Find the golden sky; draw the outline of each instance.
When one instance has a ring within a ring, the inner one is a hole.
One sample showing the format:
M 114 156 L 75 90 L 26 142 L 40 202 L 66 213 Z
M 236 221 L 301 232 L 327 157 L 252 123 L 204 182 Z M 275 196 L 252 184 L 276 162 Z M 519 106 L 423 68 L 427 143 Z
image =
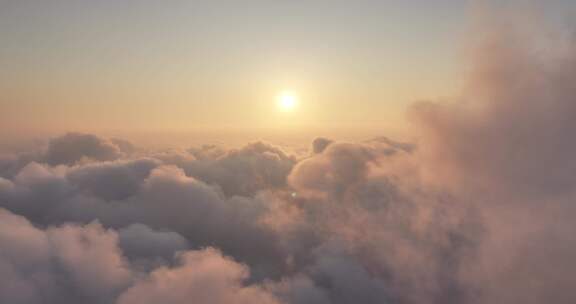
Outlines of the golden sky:
M 424 1 L 263 1 L 139 1 L 5 0 L 0 2 L 0 34 L 3 44 L 0 54 L 1 117 L 4 133 L 29 132 L 36 134 L 78 131 L 118 134 L 157 132 L 244 134 L 248 137 L 264 137 L 282 133 L 291 134 L 366 136 L 397 132 L 403 128 L 405 107 L 415 100 L 440 99 L 455 95 L 461 85 L 463 42 L 469 32 L 472 1 L 458 0 Z M 277 104 L 277 95 L 291 89 L 298 97 L 298 105 L 291 111 L 282 111 Z M 562 8 L 563 1 L 558 0 L 553 7 L 555 12 Z

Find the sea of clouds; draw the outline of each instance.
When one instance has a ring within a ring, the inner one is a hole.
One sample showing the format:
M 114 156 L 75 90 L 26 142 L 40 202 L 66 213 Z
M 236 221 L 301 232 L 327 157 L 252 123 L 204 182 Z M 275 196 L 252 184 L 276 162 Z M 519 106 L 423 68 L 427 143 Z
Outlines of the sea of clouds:
M 415 142 L 402 142 L 383 137 L 355 143 L 316 138 L 305 156 L 294 156 L 271 144 L 256 142 L 232 150 L 210 145 L 186 150 L 146 150 L 121 140 L 80 133 L 63 134 L 32 150 L 0 155 L 0 303 L 115 303 L 122 304 L 173 303 L 254 304 L 461 303 L 576 304 L 576 48 L 566 44 L 564 52 L 549 53 L 534 50 L 521 39 L 500 33 L 487 36 L 475 54 L 469 83 L 462 97 L 451 101 L 415 103 L 408 112 L 415 129 Z

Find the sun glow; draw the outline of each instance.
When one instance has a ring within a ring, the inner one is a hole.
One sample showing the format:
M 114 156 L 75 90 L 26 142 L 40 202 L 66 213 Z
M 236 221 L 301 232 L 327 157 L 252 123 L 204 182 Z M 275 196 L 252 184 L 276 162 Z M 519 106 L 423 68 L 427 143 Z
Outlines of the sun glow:
M 290 111 L 294 110 L 297 105 L 297 101 L 298 101 L 296 94 L 292 91 L 282 91 L 278 96 L 278 105 L 281 110 L 286 111 Z

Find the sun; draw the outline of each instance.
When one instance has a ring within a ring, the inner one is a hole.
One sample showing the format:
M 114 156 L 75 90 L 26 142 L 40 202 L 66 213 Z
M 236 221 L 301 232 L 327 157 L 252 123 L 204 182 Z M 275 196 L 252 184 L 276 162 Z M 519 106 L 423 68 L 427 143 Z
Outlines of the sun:
M 278 106 L 281 110 L 286 111 L 291 111 L 295 109 L 296 108 L 298 99 L 296 93 L 292 91 L 282 91 L 278 96 Z

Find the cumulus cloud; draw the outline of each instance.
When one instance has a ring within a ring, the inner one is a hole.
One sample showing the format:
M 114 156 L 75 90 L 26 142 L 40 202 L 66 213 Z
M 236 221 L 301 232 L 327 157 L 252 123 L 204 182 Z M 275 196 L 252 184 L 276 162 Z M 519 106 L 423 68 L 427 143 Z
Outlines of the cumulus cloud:
M 120 252 L 136 272 L 153 273 L 159 267 L 174 268 L 174 255 L 180 251 L 213 245 L 251 269 L 240 281 L 261 282 L 266 290 L 280 300 L 297 303 L 352 303 L 361 293 L 366 301 L 381 301 L 383 297 L 404 299 L 402 293 L 410 294 L 415 292 L 418 280 L 438 278 L 419 276 L 430 273 L 440 276 L 442 271 L 425 266 L 442 264 L 445 260 L 456 261 L 433 245 L 446 246 L 446 252 L 461 244 L 443 244 L 450 233 L 463 239 L 470 237 L 466 233 L 458 232 L 455 223 L 443 223 L 443 218 L 435 219 L 434 208 L 446 211 L 436 203 L 427 208 L 418 207 L 423 199 L 410 193 L 413 189 L 395 180 L 401 177 L 384 168 L 407 166 L 402 164 L 411 154 L 382 143 L 333 143 L 324 150 L 300 162 L 292 171 L 288 180 L 254 196 L 228 196 L 221 192 L 220 187 L 187 175 L 183 169 L 162 163 L 175 159 L 163 157 L 80 163 L 69 166 L 54 166 L 32 162 L 25 167 L 11 180 L 5 179 L 0 188 L 1 205 L 41 225 L 62 225 L 69 222 L 85 225 L 95 220 L 118 235 Z M 371 261 L 382 268 L 375 272 L 369 270 L 363 250 L 379 251 L 378 242 L 394 243 L 405 252 L 410 252 L 422 262 L 408 275 L 391 266 L 402 260 L 398 256 L 386 254 Z M 258 158 L 271 150 L 267 145 L 258 145 L 241 151 L 267 165 L 269 160 L 277 161 L 278 157 Z M 359 276 L 352 281 L 345 278 L 352 269 Z M 342 263 L 342 271 L 328 268 L 338 263 Z M 219 156 L 237 155 L 237 149 Z M 356 240 L 363 233 L 366 243 Z M 242 166 L 237 172 L 252 171 Z M 381 236 L 372 231 L 388 231 Z M 421 197 L 440 197 L 422 193 Z M 263 175 L 274 181 L 275 175 Z M 409 286 L 414 285 L 401 290 L 394 286 Z M 389 272 L 397 274 L 391 281 Z M 431 234 L 421 235 L 424 228 Z M 336 239 L 339 246 L 330 246 Z M 355 226 L 359 231 L 347 229 Z
M 317 137 L 319 138 L 315 138 L 312 143 L 312 152 L 315 154 L 322 153 L 326 148 L 326 147 L 330 145 L 333 141 L 329 139 L 321 137 Z
M 168 262 L 177 252 L 190 249 L 190 245 L 187 239 L 175 232 L 171 231 L 156 231 L 145 225 L 137 223 L 118 230 L 119 240 L 119 246 L 123 251 L 124 255 L 132 260 L 140 258 L 161 258 Z
M 0 208 L 0 303 L 112 303 L 120 290 L 128 286 L 132 278 L 125 261 L 117 245 L 118 239 L 115 232 L 106 230 L 96 223 L 83 226 L 69 225 L 42 230 L 35 227 L 25 219 Z
M 74 167 L 68 172 L 67 177 L 70 183 L 75 185 L 79 189 L 105 200 L 120 200 L 125 199 L 132 195 L 136 194 L 144 179 L 147 178 L 152 170 L 159 165 L 159 162 L 152 159 L 139 159 L 135 160 L 111 162 L 103 162 L 90 164 L 83 166 Z
M 298 163 L 291 172 L 288 178 L 291 186 L 296 190 L 302 194 L 331 195 L 335 197 L 342 197 L 343 192 L 348 188 L 352 187 L 357 183 L 365 182 L 370 168 L 399 152 L 405 153 L 406 152 L 386 143 L 383 145 L 378 142 L 369 144 L 341 143 L 334 143 L 327 146 L 322 152 L 315 155 Z
M 122 153 L 121 147 L 131 147 L 122 142 L 103 139 L 91 134 L 73 133 L 69 133 L 62 136 L 50 140 L 44 158 L 46 162 L 52 165 L 67 164 L 73 164 L 83 159 L 90 159 L 102 161 L 118 159 Z
M 181 168 L 165 165 L 156 167 L 156 161 L 145 160 L 92 163 L 71 167 L 53 167 L 36 163 L 29 164 L 12 180 L 4 180 L 0 185 L 0 205 L 26 217 L 39 225 L 59 224 L 70 222 L 88 223 L 97 220 L 107 227 L 118 229 L 134 224 L 143 224 L 155 229 L 175 232 L 183 236 L 195 247 L 215 245 L 232 253 L 241 260 L 250 262 L 256 267 L 254 273 L 276 271 L 283 267 L 284 254 L 276 248 L 275 236 L 259 223 L 259 218 L 266 210 L 265 201 L 259 198 L 239 197 L 226 198 L 218 189 L 185 174 Z M 251 248 L 259 248 L 256 253 Z
M 120 238 L 114 230 L 105 230 L 98 222 L 82 226 L 69 224 L 44 230 L 35 227 L 24 218 L 0 208 L 0 284 L 0 302 L 8 303 L 115 303 L 118 296 L 118 303 L 187 303 L 192 299 L 204 303 L 280 303 L 275 296 L 258 285 L 247 286 L 243 283 L 248 277 L 249 271 L 247 267 L 224 257 L 215 249 L 182 252 L 179 256 L 179 265 L 172 268 L 161 266 L 146 274 L 137 274 L 122 255 L 119 242 L 129 255 L 157 254 L 154 250 L 165 250 L 171 247 L 183 250 L 187 247 L 185 239 L 172 232 L 155 232 L 142 225 L 136 225 L 120 230 Z
M 238 149 L 232 149 L 224 152 L 213 146 L 205 146 L 200 149 L 196 149 L 189 151 L 199 160 L 186 163 L 182 166 L 188 175 L 196 177 L 208 183 L 219 186 L 226 195 L 254 195 L 257 191 L 283 187 L 286 183 L 286 178 L 295 162 L 295 158 L 287 154 L 279 148 L 262 142 L 255 142 Z
M 280 303 L 274 296 L 257 286 L 244 286 L 243 281 L 248 278 L 248 268 L 224 257 L 216 250 L 209 248 L 199 251 L 193 251 L 182 254 L 179 258 L 181 264 L 174 268 L 161 267 L 152 272 L 149 276 L 138 282 L 120 297 L 118 303 L 123 304 L 189 303 L 191 300 L 198 303 L 231 304 L 276 304 Z
M 317 238 L 305 251 L 310 255 L 299 258 L 314 262 L 301 265 L 303 270 L 331 299 L 331 303 L 353 303 L 358 300 L 363 303 L 421 303 L 462 303 L 470 290 L 461 285 L 458 273 L 478 244 L 481 233 L 481 225 L 472 205 L 460 201 L 446 193 L 419 182 L 418 171 L 413 169 L 412 155 L 392 153 L 376 145 L 335 143 L 328 147 L 323 153 L 302 161 L 294 169 L 289 179 L 304 206 L 302 213 L 313 225 L 306 228 L 313 230 L 305 234 L 315 233 Z M 301 232 L 287 225 L 288 235 Z M 295 222 L 298 227 L 302 229 L 302 222 Z
M 576 229 L 573 219 L 576 214 L 574 203 L 576 181 L 575 142 L 569 139 L 576 130 L 576 116 L 574 81 L 576 70 L 573 42 L 556 41 L 548 52 L 538 52 L 519 28 L 506 31 L 500 29 L 485 34 L 475 54 L 468 88 L 462 100 L 451 103 L 418 103 L 411 110 L 411 116 L 419 127 L 421 154 L 424 161 L 422 168 L 428 178 L 477 203 L 484 214 L 487 234 L 479 253 L 477 266 L 469 273 L 484 296 L 482 302 L 497 303 L 540 303 L 552 300 L 556 303 L 572 303 L 576 298 L 567 288 L 572 280 L 570 273 L 576 273 L 576 264 L 570 256 L 574 256 L 576 249 L 573 237 L 567 233 Z

